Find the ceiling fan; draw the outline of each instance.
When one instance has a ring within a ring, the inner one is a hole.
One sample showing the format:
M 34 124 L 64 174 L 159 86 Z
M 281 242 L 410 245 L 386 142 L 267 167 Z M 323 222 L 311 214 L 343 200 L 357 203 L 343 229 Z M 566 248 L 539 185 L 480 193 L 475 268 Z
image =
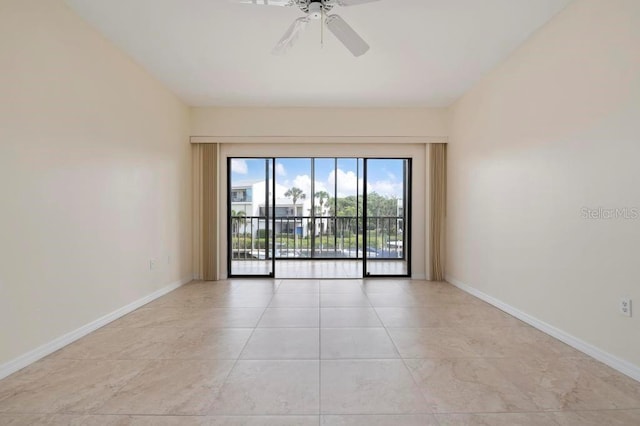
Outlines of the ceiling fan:
M 354 56 L 358 57 L 364 55 L 371 47 L 337 14 L 327 15 L 335 6 L 353 6 L 378 1 L 380 0 L 234 0 L 238 3 L 260 5 L 289 7 L 296 6 L 307 15 L 295 20 L 274 48 L 273 53 L 277 55 L 283 54 L 291 48 L 296 42 L 311 20 L 324 20 L 327 27 L 336 37 Z

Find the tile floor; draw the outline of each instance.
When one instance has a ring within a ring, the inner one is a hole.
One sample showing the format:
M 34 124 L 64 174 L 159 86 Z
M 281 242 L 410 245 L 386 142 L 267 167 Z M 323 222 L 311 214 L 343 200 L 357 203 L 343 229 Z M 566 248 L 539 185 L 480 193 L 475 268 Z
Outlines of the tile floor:
M 401 280 L 235 280 L 216 283 L 195 282 L 185 286 L 116 321 L 0 382 L 0 425 L 233 425 L 266 426 L 321 425 L 366 426 L 539 425 L 566 426 L 640 425 L 640 384 L 448 284 Z

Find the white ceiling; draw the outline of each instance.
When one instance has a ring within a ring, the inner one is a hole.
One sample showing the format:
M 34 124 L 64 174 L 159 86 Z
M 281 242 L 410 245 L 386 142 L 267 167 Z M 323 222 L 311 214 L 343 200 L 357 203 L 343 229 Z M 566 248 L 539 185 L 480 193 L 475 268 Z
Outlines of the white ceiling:
M 372 47 L 365 56 L 354 58 L 330 33 L 326 32 L 324 48 L 320 48 L 320 23 L 314 20 L 295 47 L 285 56 L 273 56 L 270 51 L 291 23 L 302 14 L 299 9 L 235 4 L 230 0 L 66 0 L 68 4 L 108 38 L 164 83 L 191 106 L 248 106 L 433 107 L 448 106 L 572 0 L 387 0 L 353 7 L 335 9 Z

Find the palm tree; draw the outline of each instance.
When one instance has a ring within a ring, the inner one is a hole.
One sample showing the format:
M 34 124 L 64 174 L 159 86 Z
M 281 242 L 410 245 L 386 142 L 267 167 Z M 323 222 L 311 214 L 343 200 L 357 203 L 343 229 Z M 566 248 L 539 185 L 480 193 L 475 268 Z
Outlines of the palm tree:
M 326 191 L 317 191 L 315 194 L 315 198 L 317 198 L 320 209 L 319 208 L 319 213 L 321 216 L 324 215 L 324 204 L 325 200 L 329 200 L 330 196 L 329 195 Z
M 320 232 L 324 232 L 326 230 L 325 227 L 325 220 L 321 218 L 323 217 L 325 213 L 324 205 L 325 201 L 325 200 L 329 200 L 330 196 L 329 195 L 326 191 L 318 191 L 314 194 L 316 199 L 317 197 L 318 201 L 319 208 L 316 209 L 316 215 L 317 213 L 320 217 L 321 215 L 320 225 L 321 223 L 321 228 Z
M 306 199 L 306 195 L 301 189 L 296 187 L 292 187 L 285 192 L 285 197 L 290 198 L 291 198 L 294 205 L 294 216 L 297 215 L 297 201 Z
M 295 217 L 297 214 L 297 201 L 306 199 L 306 195 L 301 189 L 296 187 L 292 187 L 286 191 L 284 195 L 292 200 L 294 207 L 294 251 L 297 245 L 297 221 Z

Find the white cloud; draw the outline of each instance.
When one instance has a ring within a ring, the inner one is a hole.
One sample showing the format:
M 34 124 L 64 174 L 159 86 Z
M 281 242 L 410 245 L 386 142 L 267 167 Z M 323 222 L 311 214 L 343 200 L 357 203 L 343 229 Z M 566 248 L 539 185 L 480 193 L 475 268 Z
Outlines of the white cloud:
M 233 159 L 232 158 L 231 163 L 232 172 L 245 175 L 248 174 L 248 166 L 245 160 L 239 159 Z
M 306 197 L 306 200 L 310 200 L 312 191 L 311 190 L 311 179 L 309 175 L 298 175 L 291 181 L 286 181 L 282 184 L 288 188 L 296 187 L 302 190 Z M 315 181 L 315 192 L 321 191 L 325 191 L 330 194 L 334 191 L 329 191 L 325 182 Z
M 279 176 L 286 176 L 287 174 L 286 170 L 283 164 L 279 163 L 277 163 L 276 166 L 276 175 Z
M 335 180 L 337 174 L 338 186 L 338 197 L 355 196 L 358 189 L 362 193 L 364 182 L 362 178 L 358 178 L 355 172 L 351 171 L 344 171 L 338 168 L 337 173 L 331 172 L 327 180 L 327 186 L 332 189 L 335 187 Z M 381 195 L 399 198 L 403 198 L 403 183 L 397 182 L 394 175 L 389 173 L 390 180 L 383 180 L 368 182 L 368 192 L 375 192 Z
M 325 183 L 319 181 L 315 181 L 315 192 L 323 191 L 326 192 L 331 195 L 332 193 L 333 195 L 333 190 L 329 188 L 329 190 L 327 187 Z
M 344 172 L 343 170 L 337 168 L 337 173 L 333 171 L 329 174 L 327 181 L 327 186 L 333 190 L 335 187 L 336 176 L 337 174 L 338 188 L 338 197 L 354 196 L 359 188 L 361 193 L 364 184 L 362 178 L 359 179 L 353 171 Z
M 327 182 L 319 181 L 315 181 L 315 192 L 324 191 L 334 197 L 336 175 L 338 180 L 338 197 L 355 196 L 358 188 L 362 195 L 364 184 L 364 180 L 357 177 L 356 173 L 352 171 L 345 171 L 338 169 L 336 172 L 332 171 L 327 178 Z M 281 180 L 276 186 L 277 199 L 288 199 L 283 195 L 289 188 L 296 187 L 301 189 L 306 196 L 304 202 L 298 200 L 298 205 L 303 204 L 309 208 L 312 196 L 311 187 L 311 177 L 307 174 L 294 176 L 296 178 Z M 399 199 L 403 198 L 403 183 L 391 179 L 369 182 L 368 187 L 368 192 L 375 192 L 383 196 L 394 197 Z
M 301 189 L 306 196 L 308 198 L 309 198 L 311 190 L 311 180 L 309 176 L 307 175 L 299 175 L 294 178 L 292 186 Z
M 381 195 L 386 196 L 399 198 L 403 198 L 403 184 L 398 182 L 384 181 L 377 181 L 369 183 L 368 190 L 371 192 L 375 192 Z

